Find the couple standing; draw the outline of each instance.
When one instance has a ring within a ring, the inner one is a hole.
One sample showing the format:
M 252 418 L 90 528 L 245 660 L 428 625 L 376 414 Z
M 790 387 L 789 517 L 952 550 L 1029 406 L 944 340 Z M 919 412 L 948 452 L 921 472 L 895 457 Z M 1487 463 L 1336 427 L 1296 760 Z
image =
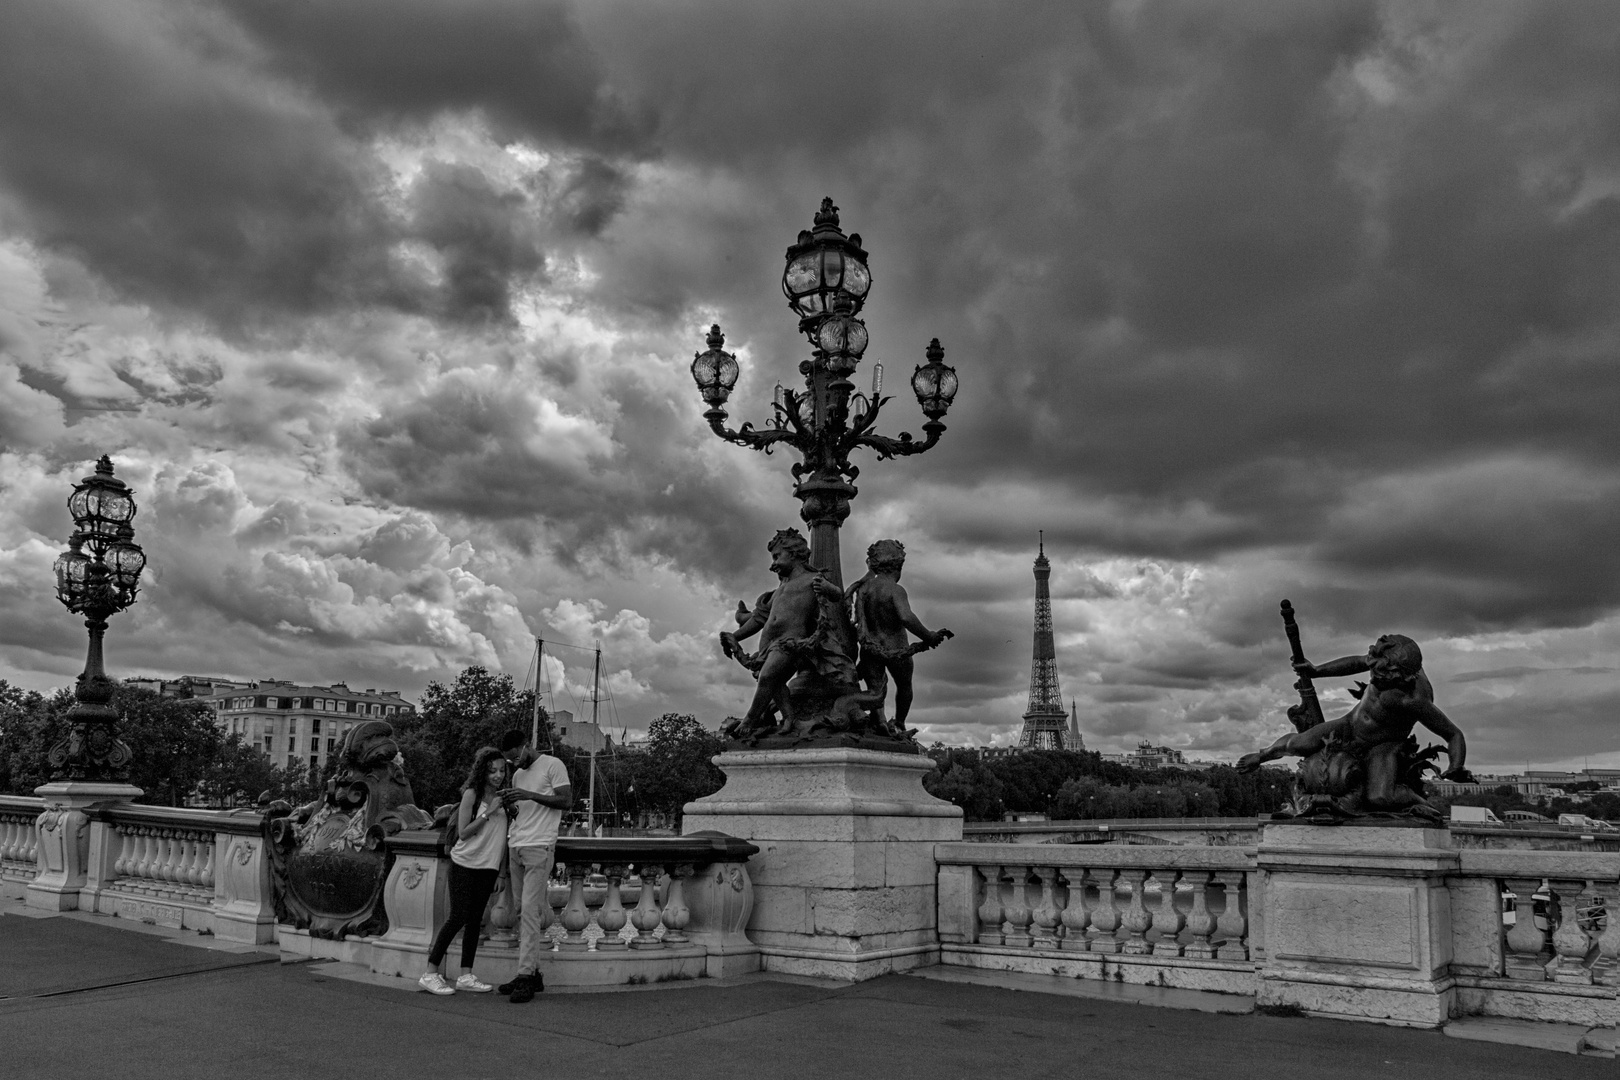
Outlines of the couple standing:
M 487 746 L 478 752 L 457 809 L 458 838 L 450 853 L 449 889 L 451 913 L 436 935 L 420 985 L 433 994 L 451 994 L 458 990 L 481 993 L 497 989 L 515 1003 L 529 1002 L 544 986 L 538 959 L 549 943 L 544 933 L 543 914 L 547 909 L 546 887 L 552 870 L 562 814 L 572 803 L 571 785 L 564 764 L 554 756 L 536 753 L 524 731 L 514 730 L 504 736 L 499 749 Z M 513 981 L 494 988 L 478 979 L 472 972 L 485 907 L 496 885 L 503 856 L 508 858 L 514 893 L 521 905 L 519 971 Z M 439 969 L 457 932 L 462 932 L 461 974 L 452 987 Z

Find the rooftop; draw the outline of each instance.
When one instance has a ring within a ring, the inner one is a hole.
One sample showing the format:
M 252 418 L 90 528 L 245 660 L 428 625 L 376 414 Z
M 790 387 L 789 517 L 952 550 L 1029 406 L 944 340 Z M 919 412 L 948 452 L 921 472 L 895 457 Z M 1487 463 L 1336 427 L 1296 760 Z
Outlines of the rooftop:
M 1613 1076 L 1614 1061 L 1456 1037 L 1436 1032 L 1318 1019 L 1221 1012 L 1215 996 L 1103 984 L 1086 987 L 1055 977 L 924 971 L 853 984 L 768 975 L 607 990 L 550 992 L 518 1008 L 496 995 L 432 997 L 408 982 L 349 971 L 339 963 L 280 964 L 275 948 L 224 944 L 194 933 L 139 926 L 85 913 L 26 913 L 16 901 L 0 901 L 0 1039 L 10 1080 L 106 1075 L 135 1078 L 346 1076 L 613 1076 L 777 1078 L 882 1077 L 896 1080 L 1012 1076 L 1189 1076 L 1251 1080 L 1422 1075 L 1426 1080 Z M 967 974 L 1003 985 L 959 981 Z M 1247 1010 L 1246 1001 L 1235 998 L 1225 1008 Z M 1473 1034 L 1490 1038 L 1491 1021 Z

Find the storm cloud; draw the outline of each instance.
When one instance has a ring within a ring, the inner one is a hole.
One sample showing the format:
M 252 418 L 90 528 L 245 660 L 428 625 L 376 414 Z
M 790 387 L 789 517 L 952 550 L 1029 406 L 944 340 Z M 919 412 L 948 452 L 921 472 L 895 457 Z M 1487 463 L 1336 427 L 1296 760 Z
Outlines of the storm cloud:
M 940 446 L 925 456 L 864 466 L 843 546 L 846 569 L 880 535 L 907 542 L 906 583 L 924 620 L 959 636 L 919 662 L 924 738 L 1004 742 L 1015 734 L 1027 692 L 1036 530 L 1050 555 L 1061 679 L 1092 745 L 1118 750 L 1145 738 L 1225 757 L 1275 732 L 1291 692 L 1276 603 L 1292 598 L 1315 660 L 1351 651 L 1391 629 L 1420 639 L 1443 706 L 1476 738 L 1484 765 L 1619 756 L 1612 663 L 1620 632 L 1620 93 L 1620 15 L 1603 3 L 818 5 L 464 2 L 228 3 L 20 1 L 0 44 L 0 594 L 20 619 L 0 639 L 0 677 L 46 687 L 77 669 L 78 633 L 54 605 L 48 564 L 67 533 L 66 485 L 108 451 L 139 480 L 153 582 L 110 646 L 126 670 L 366 679 L 411 691 L 472 661 L 523 672 L 532 635 L 605 645 L 626 727 L 673 709 L 715 720 L 744 706 L 750 684 L 711 644 L 737 601 L 768 586 L 763 540 L 798 519 L 784 460 L 723 445 L 706 430 L 686 366 L 716 321 L 743 362 L 731 423 L 764 420 L 774 383 L 792 384 L 805 348 L 779 290 L 782 252 L 827 194 L 872 253 L 871 350 L 888 371 L 888 428 L 920 430 L 904 381 L 936 335 L 963 382 Z

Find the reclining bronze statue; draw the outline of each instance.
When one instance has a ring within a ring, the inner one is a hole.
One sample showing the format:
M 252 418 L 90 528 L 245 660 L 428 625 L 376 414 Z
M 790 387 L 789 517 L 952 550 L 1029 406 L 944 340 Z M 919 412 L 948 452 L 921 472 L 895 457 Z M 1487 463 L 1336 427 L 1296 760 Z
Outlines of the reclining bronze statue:
M 1442 778 L 1465 781 L 1473 779 L 1465 768 L 1466 742 L 1461 731 L 1434 703 L 1433 687 L 1422 668 L 1422 653 L 1414 640 L 1399 634 L 1382 635 L 1364 655 L 1348 656 L 1315 666 L 1303 657 L 1292 606 L 1284 599 L 1281 610 L 1293 651 L 1292 662 L 1302 703 L 1287 710 L 1297 729 L 1261 751 L 1243 756 L 1236 768 L 1252 772 L 1264 763 L 1289 755 L 1303 758 L 1299 772 L 1300 799 L 1293 814 L 1322 824 L 1363 817 L 1415 818 L 1439 823 L 1444 817 L 1425 797 L 1424 772 L 1438 769 L 1433 763 L 1441 748 L 1434 745 L 1420 751 L 1413 730 L 1420 725 L 1446 741 L 1448 767 Z M 1330 721 L 1324 721 L 1312 682 L 1315 678 L 1348 676 L 1370 671 L 1371 684 L 1359 683 L 1351 693 L 1357 702 L 1347 714 Z
M 853 745 L 918 752 L 912 731 L 903 727 L 912 698 L 912 656 L 951 637 L 949 630 L 928 631 L 912 612 L 904 589 L 898 583 L 905 550 L 896 540 L 878 541 L 868 551 L 869 573 L 846 592 L 810 564 L 810 547 L 797 529 L 780 530 L 767 545 L 780 586 L 759 596 L 752 609 L 739 602 L 737 630 L 720 633 L 721 650 L 753 673 L 759 683 L 747 714 L 721 730 L 729 739 L 751 746 Z M 884 703 L 891 676 L 897 687 L 894 720 L 885 716 Z M 739 643 L 759 633 L 759 649 L 750 655 Z M 910 644 L 908 631 L 922 639 Z

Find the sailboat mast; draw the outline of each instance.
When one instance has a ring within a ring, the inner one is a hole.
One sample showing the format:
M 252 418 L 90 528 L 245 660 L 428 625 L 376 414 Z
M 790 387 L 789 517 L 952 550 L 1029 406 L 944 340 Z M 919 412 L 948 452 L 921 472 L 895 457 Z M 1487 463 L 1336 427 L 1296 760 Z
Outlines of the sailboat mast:
M 536 660 L 534 694 L 531 724 L 531 734 L 530 745 L 538 753 L 540 698 L 539 686 L 543 667 L 543 639 L 536 636 Z
M 589 779 L 587 835 L 594 836 L 595 816 L 596 770 L 595 764 L 597 751 L 593 735 L 589 761 L 590 774 Z M 593 727 L 599 732 L 599 683 L 601 660 L 601 651 L 599 644 L 595 651 L 595 663 L 593 676 L 592 721 Z

